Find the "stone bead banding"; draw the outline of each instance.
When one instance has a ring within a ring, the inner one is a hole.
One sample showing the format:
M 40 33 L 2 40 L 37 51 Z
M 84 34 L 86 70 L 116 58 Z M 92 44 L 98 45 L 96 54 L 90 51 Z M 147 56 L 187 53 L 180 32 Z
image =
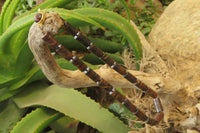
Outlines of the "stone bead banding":
M 130 73 L 127 73 L 121 76 L 124 76 L 122 77 L 126 78 L 126 76 Z
M 80 32 L 76 32 L 78 33 L 74 36 L 75 41 L 77 39 L 80 34 Z
M 114 62 L 113 65 L 111 65 L 112 70 L 116 65 L 116 62 Z
M 70 60 L 70 61 L 72 64 L 75 58 L 76 60 L 76 56 L 73 56 Z
M 62 46 L 62 44 L 60 44 L 56 47 L 55 51 L 58 52 Z
M 137 107 L 135 112 L 132 113 L 137 114 L 139 110 Z
M 87 74 L 89 72 L 90 68 L 88 66 L 85 71 L 84 69 L 84 73 Z
M 126 99 L 120 104 L 124 105 L 126 103 L 127 99 Z
M 109 92 L 109 95 L 111 95 L 115 92 L 115 88 L 111 88 L 113 89 Z
M 155 107 L 156 107 L 156 111 L 158 112 L 162 112 L 163 110 L 162 106 L 160 106 L 161 104 L 160 99 L 158 97 L 153 99 Z
M 90 49 L 92 45 L 95 45 L 91 42 L 89 46 L 87 46 L 88 51 Z
M 98 80 L 98 81 L 95 83 L 99 86 L 102 79 L 100 76 Z

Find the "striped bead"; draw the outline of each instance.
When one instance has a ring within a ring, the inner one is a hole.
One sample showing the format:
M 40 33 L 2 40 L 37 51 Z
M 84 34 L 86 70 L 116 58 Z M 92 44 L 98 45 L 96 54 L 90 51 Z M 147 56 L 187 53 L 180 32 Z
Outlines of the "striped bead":
M 90 49 L 92 45 L 95 45 L 91 42 L 89 46 L 87 46 L 88 51 Z
M 102 79 L 99 75 L 99 78 L 97 82 L 95 83 L 99 86 Z
M 116 65 L 116 62 L 114 62 L 113 65 L 111 65 L 112 70 Z
M 124 78 L 130 73 L 127 73 L 121 76 L 125 77 Z
M 139 110 L 137 107 L 135 112 L 132 113 L 136 114 L 140 111 Z
M 124 105 L 127 101 L 127 99 L 126 99 L 120 104 Z
M 55 51 L 58 52 L 62 46 L 60 43 L 56 48 Z
M 73 56 L 70 60 L 70 61 L 72 64 L 75 58 L 76 60 L 76 56 Z
M 80 32 L 76 32 L 78 33 L 74 36 L 75 41 L 77 39 L 80 34 Z
M 115 88 L 113 88 L 109 93 L 109 95 L 111 95 L 115 92 Z
M 88 66 L 85 71 L 84 69 L 84 73 L 87 74 L 89 72 L 90 68 Z

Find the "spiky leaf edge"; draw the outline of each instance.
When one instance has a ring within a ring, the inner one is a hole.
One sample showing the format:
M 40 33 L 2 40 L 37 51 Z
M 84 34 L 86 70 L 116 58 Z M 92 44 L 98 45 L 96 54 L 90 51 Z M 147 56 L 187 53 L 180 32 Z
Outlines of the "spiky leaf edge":
M 42 86 L 39 85 L 33 86 L 25 91 L 14 97 L 14 100 L 19 107 L 23 108 L 36 105 L 40 105 L 48 107 L 54 109 L 71 117 L 81 121 L 105 133 L 121 133 L 128 132 L 130 129 L 122 123 L 122 122 L 106 109 L 102 107 L 97 103 L 84 95 L 81 93 L 75 90 L 67 88 L 62 88 L 55 85 L 45 88 Z

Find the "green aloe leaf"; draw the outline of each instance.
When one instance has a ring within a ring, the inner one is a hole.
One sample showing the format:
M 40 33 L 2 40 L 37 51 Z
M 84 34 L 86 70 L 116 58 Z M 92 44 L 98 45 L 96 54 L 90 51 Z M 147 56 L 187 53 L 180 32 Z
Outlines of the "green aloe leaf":
M 19 0 L 12 0 L 9 5 L 7 9 L 6 10 L 3 20 L 3 25 L 2 29 L 3 27 L 3 32 L 5 32 L 8 27 L 9 27 L 11 23 L 15 13 L 15 8 L 16 10 L 18 3 L 21 1 Z
M 49 87 L 44 87 L 39 84 L 40 85 L 36 85 L 32 86 L 28 89 L 18 95 L 14 97 L 14 100 L 19 107 L 23 108 L 36 105 L 42 105 L 47 107 L 52 108 L 71 117 L 81 121 L 95 128 L 96 128 L 100 131 L 106 133 L 125 133 L 129 131 L 129 128 L 127 127 L 118 119 L 111 113 L 106 109 L 101 107 L 99 104 L 87 97 L 81 93 L 75 90 L 67 88 L 62 88 L 55 85 L 53 85 Z
M 127 18 L 130 22 L 130 18 L 131 14 L 130 16 L 130 11 L 128 7 L 128 5 L 127 5 L 125 0 L 120 0 L 120 1 L 124 7 L 126 11 L 127 15 Z
M 8 51 L 12 52 L 10 53 L 12 54 L 16 57 L 17 56 L 20 54 L 22 49 L 23 49 L 24 45 L 27 45 L 28 44 L 27 39 L 28 37 L 29 27 L 25 27 L 27 28 L 22 28 L 24 29 L 20 30 L 11 37 L 9 42 L 8 44 L 10 45 L 7 45 Z
M 104 27 L 99 23 L 95 21 L 94 20 L 87 17 L 86 16 L 76 12 L 73 12 L 73 10 L 69 10 L 58 8 L 48 8 L 50 9 L 41 10 L 44 11 L 49 12 L 51 11 L 58 12 L 61 17 L 65 19 L 69 19 L 71 18 L 81 21 L 94 25 L 100 28 L 104 29 Z
M 121 44 L 114 42 L 106 40 L 95 38 L 88 37 L 88 39 L 89 39 L 98 47 L 105 52 L 114 53 L 118 52 L 122 52 L 123 50 L 123 46 Z M 56 39 L 57 39 L 59 43 L 63 44 L 67 49 L 72 50 L 83 51 L 87 51 L 87 49 L 80 43 L 71 36 L 65 35 L 63 36 L 57 36 Z
M 122 45 L 119 43 L 114 42 L 106 40 L 95 38 L 88 37 L 88 39 L 89 39 L 99 48 L 105 52 L 114 53 L 118 52 L 122 52 L 123 50 L 123 45 Z
M 10 91 L 8 87 L 3 87 L 5 88 L 1 88 L 0 91 L 0 102 L 1 102 L 15 95 L 24 89 L 23 87 L 19 89 L 11 91 Z
M 79 121 L 75 120 L 74 119 L 69 117 L 70 116 L 65 116 L 57 120 L 50 124 L 50 126 L 55 132 L 60 133 L 75 133 L 77 129 L 77 124 L 78 126 Z
M 3 32 L 3 22 L 5 14 L 11 1 L 12 0 L 6 0 L 2 8 L 0 19 L 0 36 Z
M 41 131 L 51 123 L 57 119 L 58 119 L 64 115 L 57 112 L 54 110 L 46 108 L 37 108 L 37 109 L 33 111 L 26 116 L 19 122 L 17 124 L 11 131 L 10 133 L 24 133 L 22 132 L 31 133 L 41 133 Z
M 31 68 L 33 64 L 32 60 L 33 60 L 34 57 L 32 53 L 31 52 L 30 47 L 29 49 L 28 43 L 26 40 L 24 44 L 23 42 L 22 45 L 19 51 L 21 52 L 17 53 L 15 54 L 17 54 L 14 65 L 14 75 L 22 75 L 26 72 L 28 72 Z
M 19 19 L 25 16 L 38 11 L 39 8 L 40 10 L 54 7 L 63 7 L 63 5 L 65 5 L 73 1 L 74 0 L 46 0 L 46 1 L 39 5 L 27 12 L 22 14 L 23 15 L 18 16 L 13 20 L 14 22 Z
M 12 90 L 17 89 L 21 87 L 29 81 L 30 78 L 31 80 L 31 78 L 34 74 L 40 70 L 39 66 L 36 66 L 34 67 L 26 74 L 24 78 L 23 78 L 17 82 L 12 84 L 9 88 L 9 90 Z
M 14 23 L 8 28 L 6 32 L 3 33 L 0 37 L 0 55 L 3 54 L 7 54 L 9 50 L 10 51 L 12 50 L 8 49 L 10 50 L 7 49 L 11 47 L 7 47 L 7 42 L 9 42 L 9 40 L 13 35 L 15 33 L 19 31 L 24 28 L 29 27 L 30 27 L 30 26 L 33 22 L 33 18 L 35 14 L 29 14 L 31 15 L 22 18 L 18 21 L 15 22 L 17 23 Z
M 7 101 L 0 102 L 0 126 L 1 124 L 0 129 L 0 133 L 9 133 L 12 128 L 21 118 L 24 114 L 26 109 L 19 109 L 16 105 L 12 100 L 5 100 Z

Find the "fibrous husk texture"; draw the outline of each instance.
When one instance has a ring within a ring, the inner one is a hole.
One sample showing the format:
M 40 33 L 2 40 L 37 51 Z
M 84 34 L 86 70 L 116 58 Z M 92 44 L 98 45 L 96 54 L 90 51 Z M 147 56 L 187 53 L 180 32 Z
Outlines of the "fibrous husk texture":
M 200 0 L 176 0 L 170 4 L 161 16 L 156 23 L 149 36 L 149 43 L 154 50 L 161 58 L 165 65 L 167 69 L 164 69 L 165 74 L 164 75 L 159 71 L 153 71 L 153 73 L 161 74 L 164 79 L 164 87 L 158 91 L 163 103 L 165 115 L 165 129 L 169 132 L 190 132 L 192 128 L 193 130 L 200 131 L 200 118 L 199 114 L 200 96 L 200 30 Z M 152 73 L 152 70 L 162 70 L 158 68 L 164 68 L 152 60 L 156 57 L 153 55 L 151 59 L 148 50 L 144 49 L 144 56 L 142 64 L 144 71 Z

